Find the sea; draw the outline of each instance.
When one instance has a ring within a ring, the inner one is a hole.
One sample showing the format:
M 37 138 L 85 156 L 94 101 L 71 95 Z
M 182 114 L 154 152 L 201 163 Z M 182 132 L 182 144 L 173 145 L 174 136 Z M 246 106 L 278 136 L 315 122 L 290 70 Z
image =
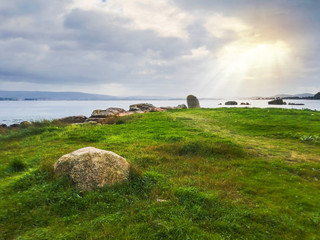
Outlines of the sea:
M 83 115 L 89 117 L 94 109 L 106 109 L 110 107 L 116 107 L 128 110 L 130 105 L 138 103 L 143 103 L 145 102 L 150 103 L 158 107 L 164 107 L 169 106 L 173 107 L 182 104 L 186 104 L 185 100 L 139 100 L 95 101 L 66 101 L 63 100 L 59 101 L 0 101 L 0 124 L 6 124 L 8 125 L 25 121 L 32 121 L 51 120 L 68 116 Z M 306 105 L 268 105 L 268 100 L 257 100 L 239 99 L 241 100 L 236 100 L 238 103 L 245 102 L 251 103 L 249 106 L 238 105 L 234 106 L 227 106 L 223 104 L 228 100 L 200 100 L 201 107 L 206 108 L 237 107 L 262 108 L 275 108 L 298 109 L 307 109 L 320 111 L 320 100 L 284 100 L 288 103 L 302 103 Z

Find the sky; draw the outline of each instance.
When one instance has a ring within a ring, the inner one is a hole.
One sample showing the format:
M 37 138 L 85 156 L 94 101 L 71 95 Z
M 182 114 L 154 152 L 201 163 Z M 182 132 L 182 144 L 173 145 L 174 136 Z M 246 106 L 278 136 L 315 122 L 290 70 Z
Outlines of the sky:
M 320 0 L 173 0 L 29 0 L 0 1 L 0 90 L 49 91 L 77 91 L 118 96 L 157 96 L 182 97 L 191 94 L 201 97 L 269 96 L 277 94 L 316 93 L 320 91 Z

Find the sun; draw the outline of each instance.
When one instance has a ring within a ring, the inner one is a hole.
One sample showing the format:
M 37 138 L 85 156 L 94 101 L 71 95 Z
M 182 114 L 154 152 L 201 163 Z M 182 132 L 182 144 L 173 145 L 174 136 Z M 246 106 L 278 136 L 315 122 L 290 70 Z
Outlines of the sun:
M 235 90 L 241 85 L 259 81 L 274 81 L 284 76 L 288 70 L 292 53 L 290 46 L 286 42 L 279 40 L 273 42 L 269 41 L 264 42 L 262 41 L 257 41 L 249 39 L 243 39 L 223 46 L 218 52 L 216 58 L 217 60 L 215 70 L 215 87 L 216 89 L 220 87 L 222 89 L 226 86 Z

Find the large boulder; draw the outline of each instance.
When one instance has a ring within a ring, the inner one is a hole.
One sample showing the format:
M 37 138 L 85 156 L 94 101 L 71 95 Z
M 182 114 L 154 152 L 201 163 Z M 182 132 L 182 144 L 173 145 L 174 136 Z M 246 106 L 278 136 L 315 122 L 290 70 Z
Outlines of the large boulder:
M 279 99 L 281 98 L 273 100 L 272 100 L 267 103 L 270 105 L 286 105 L 287 103 L 282 100 L 284 99 Z
M 60 158 L 54 165 L 54 173 L 56 177 L 65 176 L 69 176 L 80 190 L 90 190 L 107 185 L 110 186 L 114 184 L 123 182 L 124 180 L 128 179 L 130 166 L 128 162 L 122 157 L 112 152 L 99 149 L 92 147 L 86 147 L 65 155 Z
M 320 93 L 319 91 L 316 95 L 315 93 L 314 99 L 320 99 Z
M 198 100 L 196 96 L 192 95 L 188 95 L 187 98 L 188 109 L 189 108 L 200 108 L 199 100 Z

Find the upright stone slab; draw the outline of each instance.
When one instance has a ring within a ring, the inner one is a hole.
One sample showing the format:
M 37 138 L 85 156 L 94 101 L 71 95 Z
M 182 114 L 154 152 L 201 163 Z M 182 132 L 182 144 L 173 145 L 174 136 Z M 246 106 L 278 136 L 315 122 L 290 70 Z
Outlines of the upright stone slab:
M 198 100 L 196 96 L 192 95 L 188 95 L 187 98 L 188 109 L 189 108 L 200 108 L 199 100 Z

